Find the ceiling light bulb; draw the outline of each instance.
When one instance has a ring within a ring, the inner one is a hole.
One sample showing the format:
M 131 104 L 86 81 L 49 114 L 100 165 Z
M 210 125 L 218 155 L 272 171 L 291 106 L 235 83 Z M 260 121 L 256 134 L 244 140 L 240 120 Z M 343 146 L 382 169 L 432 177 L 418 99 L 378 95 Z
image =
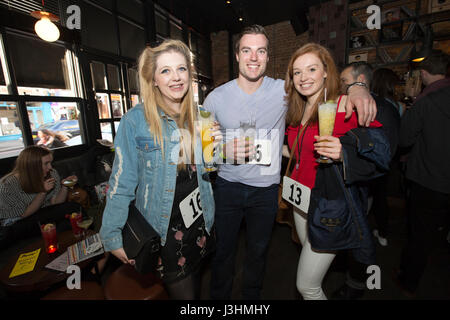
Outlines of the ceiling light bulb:
M 51 42 L 53 42 L 59 39 L 60 33 L 58 27 L 46 17 L 42 17 L 39 21 L 36 22 L 35 27 L 35 31 L 39 37 L 46 41 Z
M 241 21 L 242 23 L 243 19 L 242 16 L 241 18 L 240 16 L 239 21 Z

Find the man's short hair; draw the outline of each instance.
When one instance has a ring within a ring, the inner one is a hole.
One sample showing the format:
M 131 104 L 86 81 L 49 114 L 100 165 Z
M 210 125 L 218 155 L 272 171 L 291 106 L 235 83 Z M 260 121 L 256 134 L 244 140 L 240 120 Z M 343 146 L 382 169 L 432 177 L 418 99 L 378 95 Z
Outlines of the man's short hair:
M 449 61 L 449 56 L 443 52 L 438 50 L 436 50 L 431 53 L 431 54 L 418 64 L 417 68 L 422 69 L 426 71 L 432 75 L 446 75 Z
M 269 50 L 269 40 L 268 36 L 264 27 L 260 25 L 255 24 L 244 28 L 238 36 L 235 42 L 235 48 L 234 46 L 235 53 L 239 53 L 240 41 L 243 36 L 247 34 L 261 34 L 265 36 L 267 40 L 267 50 Z
M 347 65 L 345 68 L 351 67 L 351 73 L 355 79 L 360 75 L 362 74 L 365 76 L 367 83 L 368 81 L 367 85 L 370 86 L 371 83 L 373 78 L 373 70 L 372 66 L 368 63 L 364 61 L 360 61 L 356 62 L 353 62 Z

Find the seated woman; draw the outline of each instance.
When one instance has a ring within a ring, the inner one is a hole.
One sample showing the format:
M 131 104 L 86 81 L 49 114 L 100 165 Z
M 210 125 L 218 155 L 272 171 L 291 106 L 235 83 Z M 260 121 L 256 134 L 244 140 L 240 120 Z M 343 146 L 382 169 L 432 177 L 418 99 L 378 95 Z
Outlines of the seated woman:
M 37 145 L 40 145 L 45 146 L 51 149 L 53 149 L 68 146 L 63 142 L 68 140 L 68 137 L 64 135 L 59 132 L 54 132 L 47 129 L 43 129 L 38 131 L 38 136 L 40 139 L 37 143 Z
M 0 246 L 6 245 L 15 240 L 40 235 L 39 225 L 48 222 L 55 222 L 58 231 L 70 229 L 70 224 L 64 215 L 74 212 L 81 212 L 80 204 L 66 202 L 68 190 L 63 184 L 65 180 L 76 179 L 76 176 L 69 176 L 61 181 L 58 172 L 52 168 L 53 155 L 49 149 L 38 146 L 29 146 L 18 155 L 14 169 L 0 180 L 0 239 L 2 239 Z

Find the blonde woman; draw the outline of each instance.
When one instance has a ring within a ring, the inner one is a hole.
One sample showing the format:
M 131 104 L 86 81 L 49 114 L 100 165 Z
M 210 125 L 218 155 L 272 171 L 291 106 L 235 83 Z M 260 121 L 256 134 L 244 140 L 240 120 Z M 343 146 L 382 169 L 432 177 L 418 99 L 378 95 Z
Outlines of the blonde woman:
M 204 257 L 214 249 L 215 241 L 212 231 L 214 219 L 214 202 L 210 182 L 204 179 L 205 170 L 202 164 L 201 145 L 200 139 L 196 134 L 195 122 L 197 117 L 197 109 L 193 102 L 191 61 L 189 48 L 182 42 L 177 40 L 166 40 L 155 48 L 146 47 L 139 58 L 140 92 L 144 103 L 136 106 L 126 113 L 122 119 L 115 140 L 115 158 L 111 175 L 101 230 L 101 235 L 105 248 L 124 263 L 134 264 L 135 262 L 127 256 L 123 248 L 121 231 L 127 219 L 129 203 L 135 199 L 136 207 L 153 228 L 160 234 L 162 246 L 160 264 L 158 269 L 171 299 L 191 299 L 198 298 L 198 270 Z M 198 190 L 203 215 L 187 228 L 181 215 L 180 202 L 195 190 Z M 216 144 L 222 140 L 218 124 L 212 132 Z

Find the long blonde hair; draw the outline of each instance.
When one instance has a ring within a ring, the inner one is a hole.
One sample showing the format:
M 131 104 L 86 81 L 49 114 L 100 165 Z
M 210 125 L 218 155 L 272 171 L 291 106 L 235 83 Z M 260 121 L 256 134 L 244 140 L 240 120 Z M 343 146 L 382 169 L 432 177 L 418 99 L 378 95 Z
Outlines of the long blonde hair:
M 328 49 L 316 43 L 308 43 L 298 49 L 292 56 L 289 63 L 285 79 L 285 90 L 286 94 L 285 99 L 288 105 L 288 110 L 286 116 L 286 122 L 292 126 L 299 126 L 301 122 L 306 106 L 307 98 L 299 93 L 294 86 L 293 77 L 293 65 L 297 58 L 307 53 L 314 53 L 321 61 L 327 74 L 323 87 L 327 89 L 327 100 L 336 100 L 339 94 L 339 77 L 337 69 L 332 56 Z M 318 120 L 318 113 L 317 111 L 319 102 L 324 101 L 324 91 L 322 90 L 313 107 L 311 116 L 308 121 L 310 123 L 316 123 Z
M 183 153 L 184 150 L 190 150 L 191 162 L 193 164 L 195 138 L 194 129 L 194 123 L 197 114 L 195 108 L 193 97 L 191 59 L 191 53 L 188 47 L 182 41 L 176 40 L 168 39 L 156 47 L 146 47 L 141 54 L 138 61 L 139 80 L 141 97 L 144 102 L 144 110 L 145 118 L 154 137 L 154 141 L 160 145 L 164 156 L 164 139 L 162 130 L 163 126 L 160 111 L 170 116 L 176 121 L 178 128 L 187 129 L 190 134 L 190 138 L 185 136 L 184 130 L 181 130 L 181 135 L 180 154 L 185 160 L 188 155 L 188 151 Z M 174 114 L 166 104 L 158 87 L 155 86 L 154 77 L 156 70 L 158 57 L 167 52 L 177 52 L 184 56 L 187 65 L 189 76 L 188 90 L 181 103 L 180 114 Z M 190 147 L 185 145 L 186 141 L 191 141 Z

